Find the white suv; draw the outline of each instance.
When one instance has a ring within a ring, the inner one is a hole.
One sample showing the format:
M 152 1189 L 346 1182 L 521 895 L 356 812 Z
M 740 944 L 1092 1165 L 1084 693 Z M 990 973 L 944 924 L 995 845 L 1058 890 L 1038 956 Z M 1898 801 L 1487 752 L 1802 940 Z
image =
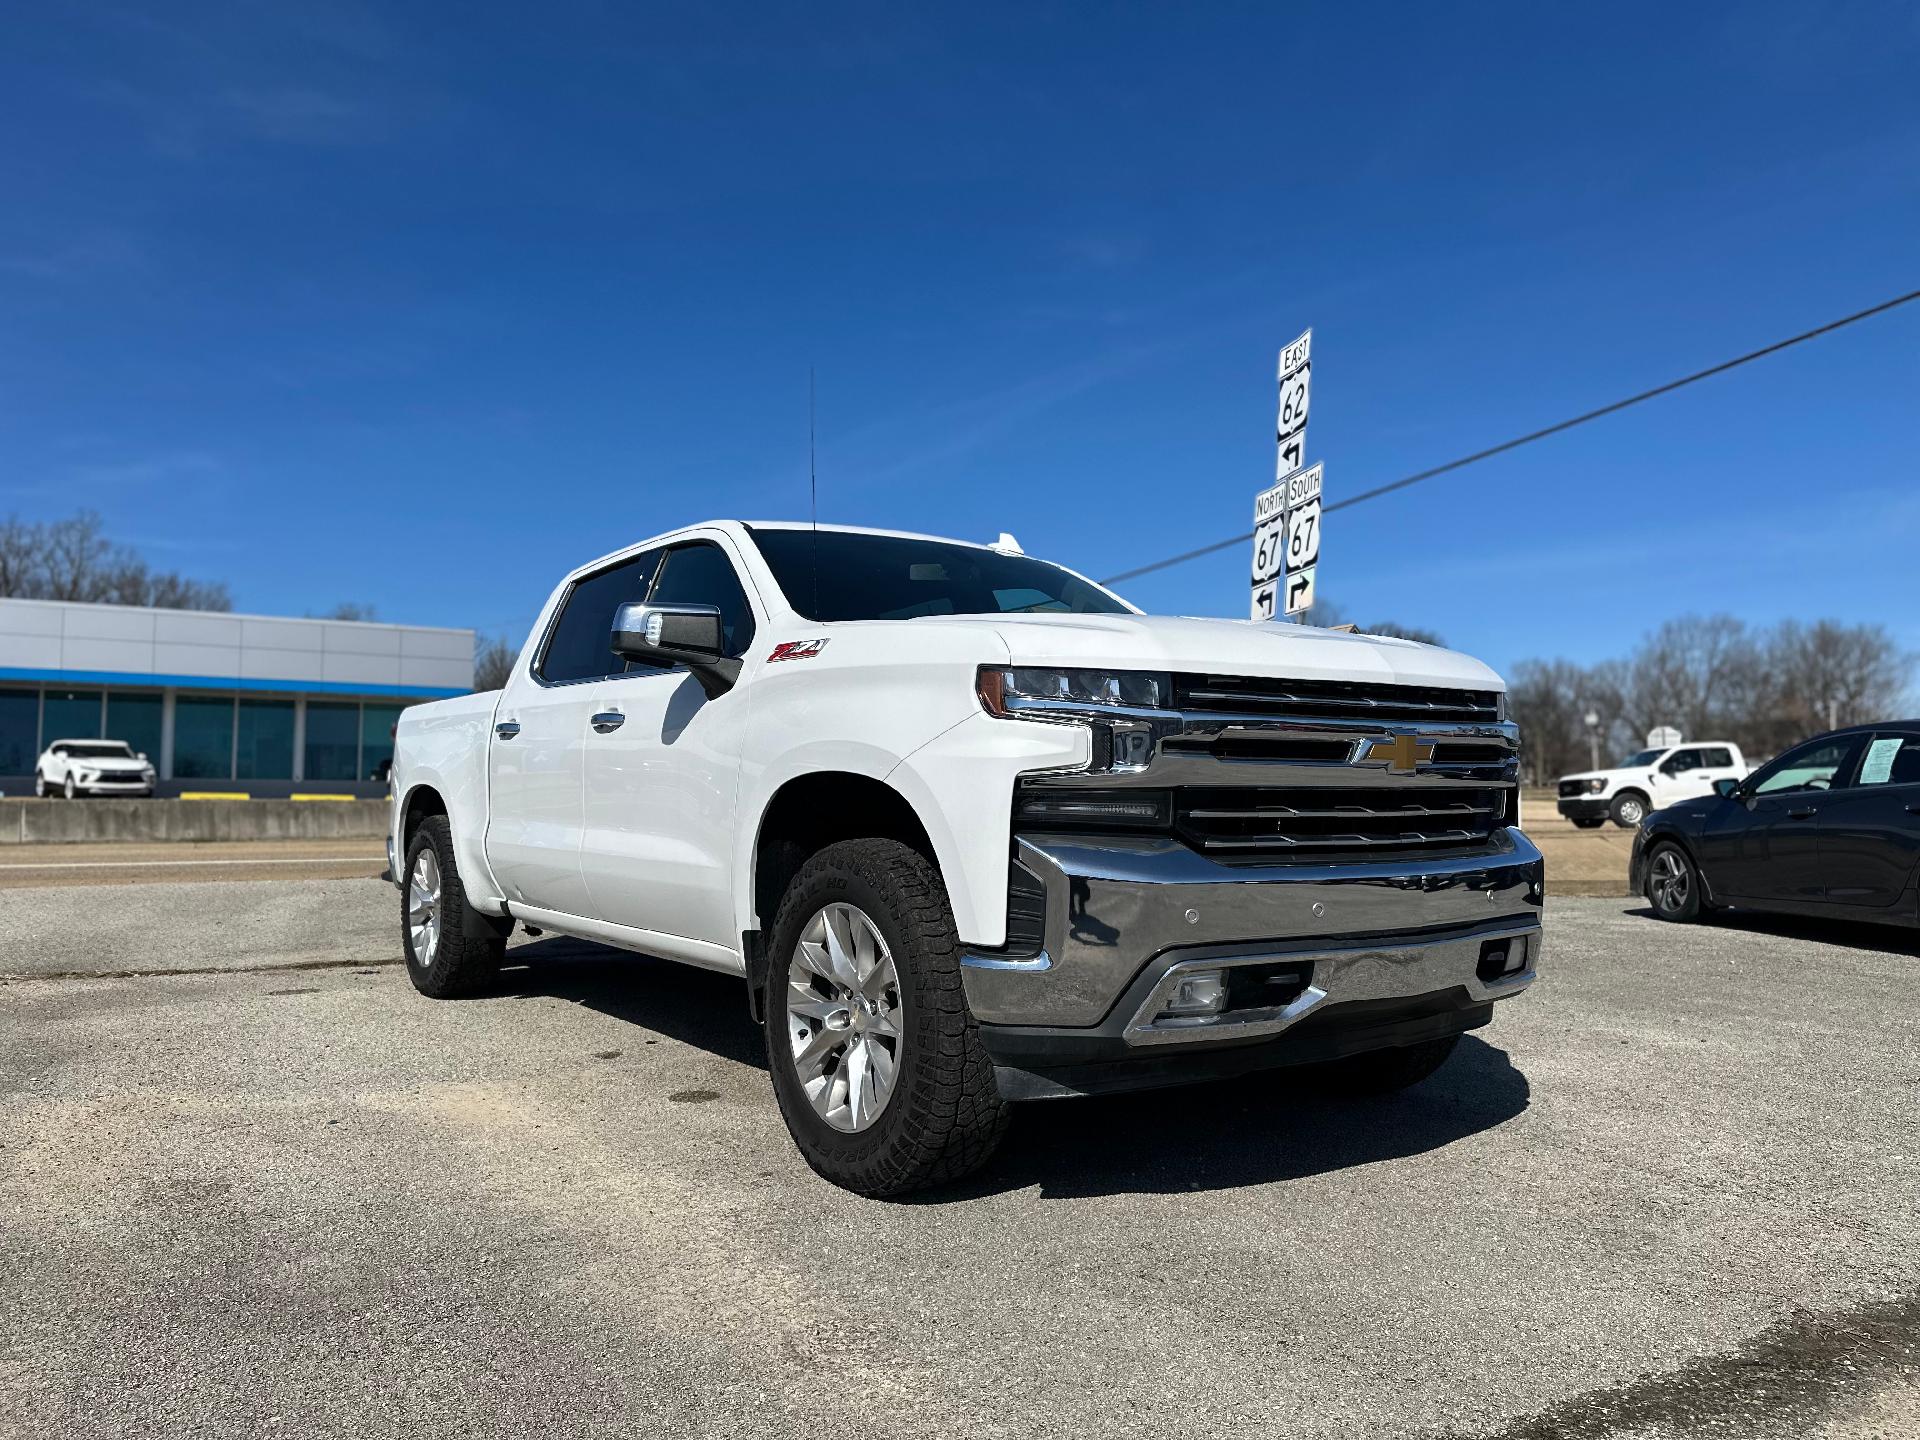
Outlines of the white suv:
M 136 754 L 127 742 L 110 740 L 56 740 L 40 755 L 36 768 L 36 792 L 43 797 L 59 794 L 70 800 L 83 795 L 152 796 L 157 772 L 144 754 Z
M 1616 767 L 1564 776 L 1558 782 L 1558 811 L 1580 828 L 1596 828 L 1609 818 L 1623 828 L 1637 827 L 1646 814 L 1685 799 L 1712 793 L 1718 779 L 1743 779 L 1750 771 L 1738 747 L 1728 742 L 1701 742 L 1645 749 L 1622 760 Z

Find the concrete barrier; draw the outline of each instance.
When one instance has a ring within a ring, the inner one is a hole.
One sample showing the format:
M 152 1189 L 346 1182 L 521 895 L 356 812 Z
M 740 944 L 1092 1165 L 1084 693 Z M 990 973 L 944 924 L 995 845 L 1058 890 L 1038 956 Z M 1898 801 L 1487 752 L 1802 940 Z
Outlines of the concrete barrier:
M 105 842 L 232 841 L 373 838 L 385 836 L 390 811 L 387 801 L 359 799 L 326 803 L 286 800 L 209 801 L 111 799 L 65 800 L 0 799 L 0 844 Z

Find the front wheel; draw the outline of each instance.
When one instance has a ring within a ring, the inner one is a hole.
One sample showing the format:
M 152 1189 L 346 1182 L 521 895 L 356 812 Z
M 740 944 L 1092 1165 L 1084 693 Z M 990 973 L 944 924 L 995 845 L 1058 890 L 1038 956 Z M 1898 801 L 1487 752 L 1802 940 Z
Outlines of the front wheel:
M 73 776 L 69 774 L 65 780 L 63 790 L 64 799 L 71 801 L 77 798 L 77 787 Z
M 829 845 L 803 864 L 780 903 L 772 935 L 764 1013 L 770 1073 L 781 1113 L 803 1158 L 823 1178 L 858 1193 L 881 1198 L 957 1179 L 986 1162 L 1004 1134 L 1008 1114 L 962 989 L 959 944 L 941 876 L 925 857 L 896 840 L 858 839 Z
M 1683 923 L 1697 920 L 1702 913 L 1701 878 L 1691 858 L 1678 844 L 1668 842 L 1656 846 L 1649 857 L 1645 883 L 1646 898 L 1660 919 Z
M 462 933 L 466 902 L 453 851 L 449 821 L 438 814 L 425 819 L 409 844 L 402 895 L 403 948 L 410 980 L 421 993 L 433 998 L 452 998 L 480 993 L 494 983 L 504 957 L 505 939 L 497 936 L 477 937 Z
M 1617 826 L 1630 829 L 1638 826 L 1645 817 L 1649 806 L 1646 798 L 1638 793 L 1629 791 L 1615 797 L 1610 807 L 1610 817 Z

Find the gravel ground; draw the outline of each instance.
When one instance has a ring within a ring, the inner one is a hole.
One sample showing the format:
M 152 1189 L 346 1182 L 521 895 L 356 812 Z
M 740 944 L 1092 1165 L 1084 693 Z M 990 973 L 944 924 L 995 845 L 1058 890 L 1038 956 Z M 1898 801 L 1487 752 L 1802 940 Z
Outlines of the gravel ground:
M 1544 977 L 1426 1084 L 1394 1101 L 1342 1104 L 1276 1080 L 1026 1108 L 994 1168 L 965 1188 L 904 1205 L 869 1202 L 828 1187 L 804 1168 L 781 1130 L 737 981 L 552 938 L 522 944 L 499 996 L 438 1004 L 415 995 L 394 961 L 393 890 L 368 880 L 18 890 L 4 895 L 0 972 L 41 976 L 0 984 L 0 1436 L 706 1434 L 717 1435 L 1758 1437 L 1920 1436 L 1920 1033 L 1912 936 L 1760 922 L 1701 929 L 1661 926 L 1621 900 L 1554 901 Z

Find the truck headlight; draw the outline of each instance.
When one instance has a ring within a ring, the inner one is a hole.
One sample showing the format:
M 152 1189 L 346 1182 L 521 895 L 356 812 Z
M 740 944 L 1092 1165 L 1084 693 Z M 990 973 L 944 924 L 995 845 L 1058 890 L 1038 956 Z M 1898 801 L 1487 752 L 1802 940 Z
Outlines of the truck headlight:
M 1101 712 L 1119 709 L 1164 709 L 1171 694 L 1170 676 L 1158 673 L 1021 667 L 980 667 L 977 690 L 984 709 L 1001 718 L 1056 719 L 1071 721 L 1096 706 Z
M 990 666 L 978 670 L 976 691 L 983 709 L 995 717 L 1080 725 L 1092 730 L 1089 771 L 1108 773 L 1139 772 L 1150 764 L 1161 729 L 1171 727 L 1172 676 L 1164 673 Z
M 1589 794 L 1597 794 L 1604 791 L 1607 783 L 1605 779 L 1596 777 L 1590 779 L 1585 782 Z

